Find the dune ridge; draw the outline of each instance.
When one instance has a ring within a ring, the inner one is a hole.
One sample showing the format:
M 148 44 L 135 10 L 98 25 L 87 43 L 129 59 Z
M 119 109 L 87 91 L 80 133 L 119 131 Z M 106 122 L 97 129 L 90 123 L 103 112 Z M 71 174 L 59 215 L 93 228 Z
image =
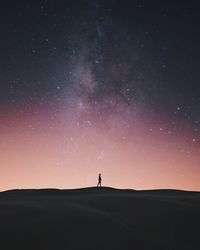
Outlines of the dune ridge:
M 9 190 L 0 193 L 0 240 L 2 249 L 30 249 L 38 250 L 69 249 L 106 250 L 117 249 L 121 250 L 126 249 L 162 249 L 167 250 L 176 249 L 199 249 L 200 201 L 200 193 L 198 192 L 175 190 L 147 190 L 139 191 L 128 189 L 117 189 L 106 187 L 99 188 L 93 187 L 64 190 L 56 189 L 49 189 Z

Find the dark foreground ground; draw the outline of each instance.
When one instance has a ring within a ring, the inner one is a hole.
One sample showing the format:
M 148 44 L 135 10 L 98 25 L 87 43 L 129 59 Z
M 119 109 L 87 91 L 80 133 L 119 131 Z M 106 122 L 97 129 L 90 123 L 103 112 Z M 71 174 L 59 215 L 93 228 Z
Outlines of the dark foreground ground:
M 79 250 L 124 250 L 129 249 L 134 250 L 157 250 L 171 250 L 200 249 L 200 193 L 171 190 L 139 191 L 129 190 L 120 190 L 108 188 L 84 188 L 86 189 L 66 190 L 47 189 L 39 190 L 14 190 L 0 193 L 0 249 L 5 250 L 33 250 L 70 250 L 74 249 Z

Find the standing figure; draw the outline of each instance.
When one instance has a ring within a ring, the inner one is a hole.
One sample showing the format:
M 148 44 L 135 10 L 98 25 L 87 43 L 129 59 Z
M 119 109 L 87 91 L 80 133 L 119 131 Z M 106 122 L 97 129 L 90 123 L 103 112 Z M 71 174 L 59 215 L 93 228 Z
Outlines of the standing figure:
M 98 177 L 98 182 L 97 187 L 101 187 L 101 183 L 102 179 L 101 176 L 101 172 Z

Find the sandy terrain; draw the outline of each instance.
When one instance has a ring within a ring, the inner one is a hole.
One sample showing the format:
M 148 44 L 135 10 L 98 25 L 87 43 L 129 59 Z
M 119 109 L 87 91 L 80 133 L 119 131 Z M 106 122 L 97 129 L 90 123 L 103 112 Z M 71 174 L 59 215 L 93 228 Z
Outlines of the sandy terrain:
M 46 189 L 36 190 L 13 190 L 0 193 L 0 245 L 2 250 L 26 249 L 27 250 L 68 250 L 118 250 L 135 249 L 150 250 L 148 249 L 171 250 L 200 249 L 200 193 L 174 190 L 159 190 L 145 191 L 123 190 L 108 188 L 97 188 L 89 188 L 69 190 Z

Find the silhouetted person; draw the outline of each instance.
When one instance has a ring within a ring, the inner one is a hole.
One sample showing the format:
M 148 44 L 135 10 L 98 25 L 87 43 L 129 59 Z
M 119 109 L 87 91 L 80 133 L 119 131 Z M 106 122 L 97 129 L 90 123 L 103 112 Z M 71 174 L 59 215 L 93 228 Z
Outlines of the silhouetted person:
M 102 182 L 101 174 L 99 174 L 98 178 L 98 182 L 97 187 L 101 187 L 101 180 Z

